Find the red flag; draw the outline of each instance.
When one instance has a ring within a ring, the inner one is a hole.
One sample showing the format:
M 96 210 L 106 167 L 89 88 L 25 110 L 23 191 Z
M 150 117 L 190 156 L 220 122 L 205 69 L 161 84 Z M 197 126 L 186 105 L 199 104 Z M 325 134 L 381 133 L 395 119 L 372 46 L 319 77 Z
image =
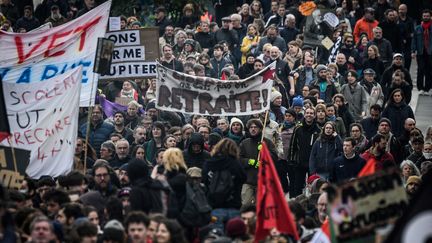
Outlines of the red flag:
M 286 201 L 279 181 L 278 176 L 269 151 L 267 145 L 263 141 L 260 153 L 260 163 L 258 175 L 257 200 L 257 214 L 255 238 L 255 243 L 265 238 L 269 233 L 271 229 L 276 228 L 279 232 L 291 235 L 295 240 L 299 239 L 295 222 L 293 218 L 290 210 Z
M 7 138 L 10 134 L 10 130 L 7 113 L 6 114 L 6 109 L 3 91 L 3 87 L 1 77 L 0 75 L 0 112 L 1 116 L 0 121 L 0 142 Z
M 274 78 L 275 69 L 273 68 L 271 68 L 269 69 L 263 73 L 263 76 L 262 83 L 264 83 L 268 80 L 270 79 L 273 80 Z
M 224 71 L 222 71 L 221 80 L 227 80 L 227 79 L 226 75 Z
M 372 158 L 368 160 L 366 164 L 358 174 L 358 177 L 361 177 L 373 174 L 376 172 L 376 163 L 375 159 Z

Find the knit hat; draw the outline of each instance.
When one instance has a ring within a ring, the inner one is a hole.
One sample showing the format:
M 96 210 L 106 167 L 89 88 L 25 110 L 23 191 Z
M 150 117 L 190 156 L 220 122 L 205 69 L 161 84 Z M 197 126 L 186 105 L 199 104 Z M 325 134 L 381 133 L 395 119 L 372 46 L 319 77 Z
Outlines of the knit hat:
M 137 21 L 133 21 L 135 22 L 132 22 L 131 26 L 136 25 L 137 25 L 141 27 L 141 22 Z
M 103 239 L 104 240 L 110 240 L 114 241 L 123 242 L 124 240 L 124 235 L 125 230 L 122 224 L 117 220 L 111 220 L 109 221 L 108 221 L 104 228 Z
M 259 119 L 250 119 L 247 123 L 247 125 L 246 125 L 248 129 L 249 129 L 252 124 L 253 124 L 260 128 L 261 129 L 263 129 L 263 124 L 261 120 Z
M 128 165 L 128 163 L 125 163 L 119 167 L 119 170 L 121 171 L 124 170 L 122 171 L 127 171 Z
M 294 98 L 293 99 L 292 107 L 294 107 L 298 106 L 303 107 L 304 103 L 303 105 L 303 98 L 300 96 L 298 96 Z
M 145 110 L 148 111 L 150 109 L 156 109 L 155 102 L 149 102 L 146 106 Z
M 282 95 L 279 91 L 275 90 L 274 89 L 271 93 L 271 102 L 272 102 L 278 97 L 282 97 Z
M 186 39 L 184 43 L 184 44 L 188 44 L 192 46 L 193 47 L 195 47 L 195 41 L 191 39 Z
M 296 117 L 296 113 L 293 109 L 289 108 L 291 109 L 287 109 L 285 112 L 285 114 L 289 113 L 290 114 L 294 117 Z
M 200 168 L 196 167 L 193 167 L 189 168 L 186 172 L 187 176 L 191 178 L 201 178 L 202 176 L 202 170 Z
M 407 181 L 406 185 L 408 185 L 412 183 L 414 183 L 418 185 L 420 185 L 422 183 L 422 179 L 418 176 L 410 176 Z
M 389 125 L 390 129 L 392 125 L 390 120 L 387 118 L 381 118 L 379 121 L 379 125 L 383 122 L 385 122 Z
M 396 53 L 393 55 L 393 59 L 397 58 L 395 57 L 399 57 L 403 58 L 403 55 L 400 53 Z
M 232 119 L 231 117 L 230 124 L 230 130 L 234 122 L 235 123 L 236 122 L 241 124 L 242 128 L 244 128 L 244 124 L 243 123 L 239 118 L 233 117 Z
M 235 238 L 240 237 L 246 234 L 246 226 L 242 219 L 238 217 L 234 218 L 233 218 L 228 221 L 226 227 L 226 234 L 228 237 Z
M 327 67 L 325 66 L 326 65 L 320 64 L 316 66 L 315 70 L 317 74 L 321 71 L 323 70 L 327 70 Z
M 222 138 L 219 133 L 215 132 L 214 132 L 210 134 L 208 140 L 208 144 L 212 146 L 217 144 Z

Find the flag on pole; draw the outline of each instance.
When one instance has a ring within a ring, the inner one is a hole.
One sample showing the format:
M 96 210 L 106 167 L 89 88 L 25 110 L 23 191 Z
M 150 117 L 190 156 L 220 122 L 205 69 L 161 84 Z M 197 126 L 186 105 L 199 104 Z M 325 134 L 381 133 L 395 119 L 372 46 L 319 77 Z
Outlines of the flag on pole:
M 358 174 L 358 177 L 361 177 L 371 175 L 375 173 L 376 171 L 376 163 L 375 159 L 372 158 L 368 160 L 366 164 Z
M 1 142 L 8 137 L 9 137 L 10 133 L 10 128 L 6 111 L 5 101 L 3 91 L 4 91 L 3 86 L 2 79 L 0 75 L 0 114 L 2 114 L 0 120 L 0 142 Z
M 314 235 L 311 241 L 311 243 L 330 243 L 331 241 L 331 235 L 329 221 L 330 220 L 326 219 L 321 226 L 321 228 L 317 230 L 317 231 Z
M 297 241 L 299 238 L 297 231 L 296 225 L 291 212 L 286 201 L 278 178 L 279 178 L 277 173 L 267 146 L 263 141 L 260 153 L 260 164 L 258 174 L 257 201 L 257 216 L 255 238 L 255 242 L 258 242 L 266 237 L 269 233 L 271 229 L 276 228 L 279 232 L 290 235 Z

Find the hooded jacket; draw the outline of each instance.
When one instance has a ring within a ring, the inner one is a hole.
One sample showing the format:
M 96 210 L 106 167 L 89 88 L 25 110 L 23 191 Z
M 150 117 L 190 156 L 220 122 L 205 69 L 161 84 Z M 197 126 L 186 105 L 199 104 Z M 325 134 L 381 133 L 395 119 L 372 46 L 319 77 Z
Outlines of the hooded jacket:
M 162 184 L 160 181 L 153 180 L 150 176 L 149 168 L 144 161 L 136 159 L 130 162 L 128 166 L 127 171 L 132 187 L 130 194 L 130 204 L 131 210 L 137 210 L 145 212 L 146 214 L 153 213 L 167 213 L 167 209 L 163 202 L 164 195 L 168 194 L 170 189 Z
M 208 187 L 210 183 L 209 175 L 216 171 L 229 170 L 233 178 L 234 188 L 233 193 L 233 197 L 231 200 L 225 201 L 224 205 L 220 208 L 234 208 L 239 209 L 241 206 L 241 189 L 243 184 L 246 180 L 246 173 L 244 169 L 240 163 L 240 161 L 233 157 L 229 156 L 215 155 L 204 162 L 202 173 L 202 180 L 204 184 Z
M 202 135 L 198 133 L 193 133 L 190 138 L 187 147 L 183 152 L 184 159 L 188 168 L 195 167 L 202 168 L 204 161 L 210 158 L 210 154 L 205 150 L 204 143 L 204 139 Z M 201 148 L 201 152 L 197 153 L 192 152 L 192 145 L 196 145 L 196 144 L 200 145 Z
M 313 146 L 310 154 L 309 165 L 309 170 L 311 174 L 315 173 L 319 174 L 321 178 L 327 179 L 331 170 L 331 166 L 335 158 L 343 153 L 342 144 L 342 139 L 338 136 L 335 137 L 331 135 L 326 137 L 323 133 L 319 139 L 315 142 Z

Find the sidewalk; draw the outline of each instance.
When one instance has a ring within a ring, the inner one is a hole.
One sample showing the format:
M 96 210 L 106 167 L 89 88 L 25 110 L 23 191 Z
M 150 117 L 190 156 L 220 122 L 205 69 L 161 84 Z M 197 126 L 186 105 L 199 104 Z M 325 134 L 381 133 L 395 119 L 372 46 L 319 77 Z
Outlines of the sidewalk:
M 432 97 L 430 96 L 418 96 L 418 91 L 416 91 L 418 97 L 416 100 L 416 109 L 414 110 L 415 114 L 416 122 L 416 127 L 417 127 L 424 133 L 429 125 L 432 125 Z
M 414 87 L 412 91 L 412 97 L 410 105 L 414 112 L 416 121 L 416 126 L 424 133 L 429 125 L 432 125 L 432 96 L 419 96 L 419 92 L 416 87 L 417 68 L 417 64 L 416 60 L 413 60 L 411 66 L 410 74 L 412 79 L 414 83 Z

